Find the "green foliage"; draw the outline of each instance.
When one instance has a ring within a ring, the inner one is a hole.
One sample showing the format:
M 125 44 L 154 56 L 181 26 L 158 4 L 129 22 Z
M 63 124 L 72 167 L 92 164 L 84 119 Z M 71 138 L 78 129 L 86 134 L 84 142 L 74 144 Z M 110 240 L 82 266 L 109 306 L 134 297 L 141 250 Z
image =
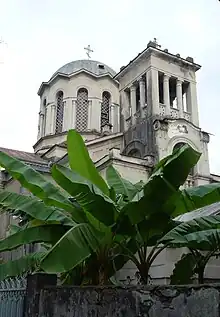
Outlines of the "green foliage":
M 195 273 L 196 265 L 195 259 L 192 253 L 186 253 L 188 254 L 183 254 L 180 260 L 175 264 L 175 269 L 174 267 L 173 273 L 170 278 L 170 284 L 177 285 L 192 284 L 193 281 L 192 280 Z
M 48 222 L 56 222 L 65 225 L 74 225 L 75 223 L 72 218 L 76 218 L 71 214 L 69 215 L 65 213 L 63 209 L 61 209 L 54 207 L 48 206 L 42 201 L 35 197 L 22 195 L 15 193 L 11 192 L 5 191 L 0 191 L 0 203 L 1 213 L 6 212 L 13 212 L 13 214 L 22 214 L 30 216 L 30 219 L 35 219 Z
M 128 199 L 128 201 L 131 201 L 140 189 L 142 184 L 139 183 L 135 185 L 130 182 L 127 180 L 123 179 L 117 171 L 113 166 L 109 166 L 107 169 L 106 175 L 107 181 L 110 187 L 113 188 L 117 196 L 118 195 L 122 195 L 123 197 Z
M 212 204 L 220 201 L 220 188 L 219 183 L 215 183 L 213 184 L 203 185 L 194 187 L 190 187 L 181 191 L 178 199 L 175 204 L 176 212 L 176 214 L 183 214 Z
M 33 253 L 35 254 L 30 254 L 13 261 L 9 261 L 6 263 L 0 264 L 0 281 L 5 279 L 23 275 L 24 274 L 37 270 L 40 263 L 41 257 L 45 254 L 43 253 Z
M 92 183 L 100 189 L 104 194 L 108 196 L 109 194 L 109 189 L 103 178 L 101 177 L 96 168 L 89 155 L 88 151 L 84 142 L 80 134 L 78 133 L 74 130 L 70 130 L 68 133 L 67 142 L 69 163 L 72 170 L 73 171 L 77 173 Z
M 48 205 L 62 208 L 69 211 L 73 209 L 73 205 L 69 201 L 67 197 L 63 195 L 58 187 L 49 182 L 39 173 L 34 170 L 34 169 L 15 158 L 10 156 L 5 153 L 0 151 L 0 165 L 10 172 L 11 176 L 15 179 L 19 181 L 22 186 L 27 189 L 33 194 L 37 197 L 44 201 L 45 204 Z
M 2 240 L 0 240 L 0 252 L 13 250 L 13 249 L 17 248 L 22 245 L 27 244 L 40 242 L 44 242 L 53 244 L 54 243 L 64 235 L 68 229 L 69 228 L 61 225 L 45 225 L 43 226 L 38 226 L 27 228 L 22 228 L 14 233 Z
M 186 246 L 190 248 L 204 250 L 209 250 L 215 248 L 219 246 L 220 238 L 220 215 L 216 215 L 212 216 L 209 216 L 197 218 L 180 224 L 167 233 L 160 241 L 162 243 L 168 243 L 174 247 L 184 247 Z
M 190 247 L 203 246 L 206 239 L 206 248 L 211 247 L 210 240 L 214 241 L 218 244 L 218 219 L 204 219 L 198 220 L 184 226 L 175 220 L 176 215 L 193 209 L 192 202 L 195 198 L 194 206 L 204 205 L 218 198 L 218 187 L 191 192 L 180 191 L 179 187 L 184 183 L 191 169 L 198 161 L 200 154 L 187 145 L 183 147 L 159 163 L 145 185 L 141 182 L 134 184 L 122 178 L 112 166 L 107 169 L 107 183 L 99 174 L 90 158 L 82 138 L 76 131 L 72 130 L 68 134 L 67 142 L 68 146 L 69 168 L 56 164 L 51 168 L 51 175 L 56 184 L 51 183 L 30 167 L 0 151 L 0 165 L 6 168 L 10 174 L 34 195 L 29 197 L 3 191 L 0 194 L 0 206 L 2 211 L 27 216 L 26 223 L 20 230 L 16 230 L 0 242 L 0 251 L 12 250 L 22 245 L 37 242 L 43 243 L 46 251 L 43 255 L 39 253 L 39 257 L 35 254 L 10 262 L 2 264 L 0 268 L 0 279 L 35 270 L 60 274 L 64 282 L 105 284 L 128 260 L 133 261 L 137 267 L 143 283 L 148 283 L 148 273 L 151 265 L 156 257 L 166 246 L 171 245 L 178 247 L 188 243 Z M 148 254 L 148 246 L 153 247 Z
M 190 251 L 189 255 L 182 258 L 176 265 L 171 278 L 171 283 L 182 284 L 187 284 L 194 274 L 197 273 L 198 277 L 199 283 L 203 283 L 204 279 L 204 271 L 207 264 L 210 258 L 215 255 L 216 252 L 219 252 L 220 246 L 220 215 L 214 216 L 207 216 L 194 219 L 180 224 L 173 229 L 164 236 L 160 241 L 162 243 L 168 243 L 172 247 L 187 247 Z M 188 272 L 181 271 L 181 267 L 183 269 L 188 266 Z
M 56 182 L 68 192 L 71 196 L 75 198 L 78 203 L 85 213 L 90 213 L 100 221 L 108 226 L 114 225 L 117 215 L 117 210 L 114 202 L 107 196 L 97 187 L 92 183 L 75 172 L 63 166 L 58 165 L 54 165 L 52 169 L 52 175 Z

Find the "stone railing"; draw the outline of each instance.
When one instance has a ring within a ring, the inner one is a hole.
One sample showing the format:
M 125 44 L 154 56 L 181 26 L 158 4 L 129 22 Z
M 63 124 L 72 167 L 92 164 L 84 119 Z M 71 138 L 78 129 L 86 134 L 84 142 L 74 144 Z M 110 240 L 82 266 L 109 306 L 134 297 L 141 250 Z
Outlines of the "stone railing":
M 179 117 L 179 110 L 174 108 L 171 108 L 170 111 L 171 118 L 178 119 Z
M 161 117 L 165 116 L 165 105 L 160 103 L 159 105 L 160 115 L 161 116 L 163 116 Z
M 188 112 L 184 112 L 183 116 L 185 120 L 190 121 L 191 121 L 191 114 Z

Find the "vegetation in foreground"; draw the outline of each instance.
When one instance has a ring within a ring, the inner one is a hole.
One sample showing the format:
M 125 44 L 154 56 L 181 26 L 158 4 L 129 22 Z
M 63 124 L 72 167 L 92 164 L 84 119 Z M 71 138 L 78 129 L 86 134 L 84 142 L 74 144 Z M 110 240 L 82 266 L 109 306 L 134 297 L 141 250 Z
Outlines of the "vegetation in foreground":
M 184 223 L 177 220 L 177 216 L 211 204 L 219 201 L 219 192 L 220 184 L 213 184 L 179 190 L 185 182 L 191 169 L 198 162 L 200 154 L 187 145 L 178 150 L 158 163 L 147 182 L 134 184 L 122 178 L 113 166 L 108 167 L 106 174 L 107 182 L 101 177 L 90 158 L 85 145 L 80 135 L 74 130 L 70 130 L 67 139 L 68 148 L 69 168 L 55 163 L 51 169 L 52 183 L 45 179 L 42 175 L 20 161 L 0 151 L 0 165 L 6 169 L 11 175 L 16 180 L 33 195 L 25 196 L 5 191 L 0 191 L 0 204 L 2 213 L 6 212 L 16 215 L 22 219 L 18 226 L 14 226 L 7 237 L 0 241 L 0 252 L 13 250 L 21 246 L 34 243 L 39 245 L 38 251 L 15 260 L 0 265 L 0 280 L 24 274 L 28 272 L 45 272 L 58 274 L 64 283 L 101 285 L 109 283 L 116 272 L 121 269 L 129 259 L 136 265 L 142 284 L 148 284 L 149 270 L 154 260 L 163 249 L 169 247 L 179 248 L 185 246 L 189 248 L 190 253 L 177 263 L 171 278 L 172 283 L 184 283 L 182 269 L 188 271 L 184 280 L 188 282 L 196 272 L 199 276 L 199 282 L 203 282 L 204 268 L 210 258 L 219 251 L 219 236 L 220 216 L 193 217 L 194 219 Z M 191 266 L 190 274 L 187 266 Z

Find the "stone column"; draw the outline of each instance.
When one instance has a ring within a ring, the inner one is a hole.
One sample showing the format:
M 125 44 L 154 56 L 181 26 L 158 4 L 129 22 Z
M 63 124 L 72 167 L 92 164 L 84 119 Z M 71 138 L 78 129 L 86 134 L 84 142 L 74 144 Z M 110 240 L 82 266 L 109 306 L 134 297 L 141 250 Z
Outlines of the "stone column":
M 115 113 L 115 119 L 116 125 L 115 123 L 115 128 L 114 132 L 116 133 L 120 132 L 120 107 L 117 103 L 117 105 L 115 105 L 116 110 Z
M 170 76 L 166 74 L 164 74 L 163 81 L 163 89 L 164 97 L 163 95 L 164 101 L 164 103 L 166 107 L 165 109 L 166 113 L 166 115 L 170 115 L 170 102 L 169 85 L 169 80 Z
M 147 104 L 148 110 L 147 108 L 148 115 L 157 115 L 160 113 L 159 104 L 159 93 L 158 76 L 158 72 L 156 69 L 150 68 L 147 72 L 146 74 L 147 78 Z
M 112 131 L 116 130 L 115 129 L 115 123 L 114 121 L 115 117 L 114 119 L 115 105 L 113 104 L 110 105 L 109 114 L 109 122 L 112 126 Z
M 188 108 L 191 113 L 192 122 L 197 126 L 199 126 L 199 120 L 198 109 L 197 92 L 196 82 L 190 82 L 189 86 L 188 90 L 189 88 L 188 96 L 189 94 L 188 100 L 189 98 L 189 106 Z
M 101 121 L 101 113 L 102 105 L 102 101 L 98 101 L 97 99 L 96 112 L 97 114 L 95 120 L 96 118 L 96 127 L 94 127 L 98 130 L 96 131 L 102 132 Z M 93 119 L 94 121 L 94 118 Z
M 145 107 L 145 83 L 142 77 L 139 81 L 140 95 L 140 110 L 141 118 L 145 117 L 144 116 L 144 112 L 143 108 Z
M 71 115 L 71 128 L 74 128 L 75 130 L 76 126 L 76 101 L 74 98 L 71 103 L 71 113 L 70 111 Z
M 44 132 L 44 123 L 45 125 L 44 120 L 44 115 L 42 111 L 40 111 L 39 116 L 39 131 L 38 138 L 39 140 L 42 136 L 43 138 Z
M 92 121 L 92 100 L 88 100 L 88 118 L 87 129 L 90 130 L 92 129 L 91 123 Z
M 130 88 L 130 96 L 131 106 L 131 110 L 132 124 L 135 124 L 136 119 L 135 121 L 136 107 L 136 86 L 134 85 L 133 84 Z
M 68 131 L 69 129 L 69 105 L 70 99 L 66 99 L 68 100 L 63 101 L 63 124 L 62 131 Z
M 51 107 L 51 116 L 50 121 L 51 119 L 50 126 L 50 134 L 55 134 L 56 118 L 56 108 L 55 104 L 52 104 Z
M 179 117 L 182 118 L 183 118 L 183 105 L 182 90 L 182 80 L 178 79 L 177 80 L 176 88 L 177 92 L 177 105 L 179 112 Z

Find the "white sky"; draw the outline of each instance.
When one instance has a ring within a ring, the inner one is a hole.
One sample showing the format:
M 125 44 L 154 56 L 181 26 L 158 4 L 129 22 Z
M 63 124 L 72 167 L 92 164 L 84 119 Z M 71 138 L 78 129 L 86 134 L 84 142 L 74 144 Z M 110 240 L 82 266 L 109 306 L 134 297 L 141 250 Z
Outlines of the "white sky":
M 168 48 L 173 54 L 180 53 L 182 57 L 190 56 L 194 57 L 195 61 L 203 66 L 197 74 L 200 117 L 200 124 L 202 129 L 213 134 L 209 147 L 211 172 L 220 173 L 219 149 L 220 145 L 220 115 L 219 111 L 220 103 L 220 64 L 219 60 L 220 38 L 219 34 L 220 26 L 220 2 L 216 0 L 113 0 L 109 1 L 101 0 L 87 0 L 81 1 L 63 0 L 0 0 L 0 35 L 9 45 L 0 45 L 0 91 L 1 95 L 0 104 L 0 146 L 30 151 L 36 140 L 39 106 L 39 99 L 37 91 L 42 81 L 47 81 L 56 70 L 64 64 L 73 60 L 86 58 L 83 48 L 90 44 L 94 51 L 92 58 L 105 63 L 117 71 L 121 66 L 126 64 L 145 48 L 149 41 L 156 37 L 163 48 Z

